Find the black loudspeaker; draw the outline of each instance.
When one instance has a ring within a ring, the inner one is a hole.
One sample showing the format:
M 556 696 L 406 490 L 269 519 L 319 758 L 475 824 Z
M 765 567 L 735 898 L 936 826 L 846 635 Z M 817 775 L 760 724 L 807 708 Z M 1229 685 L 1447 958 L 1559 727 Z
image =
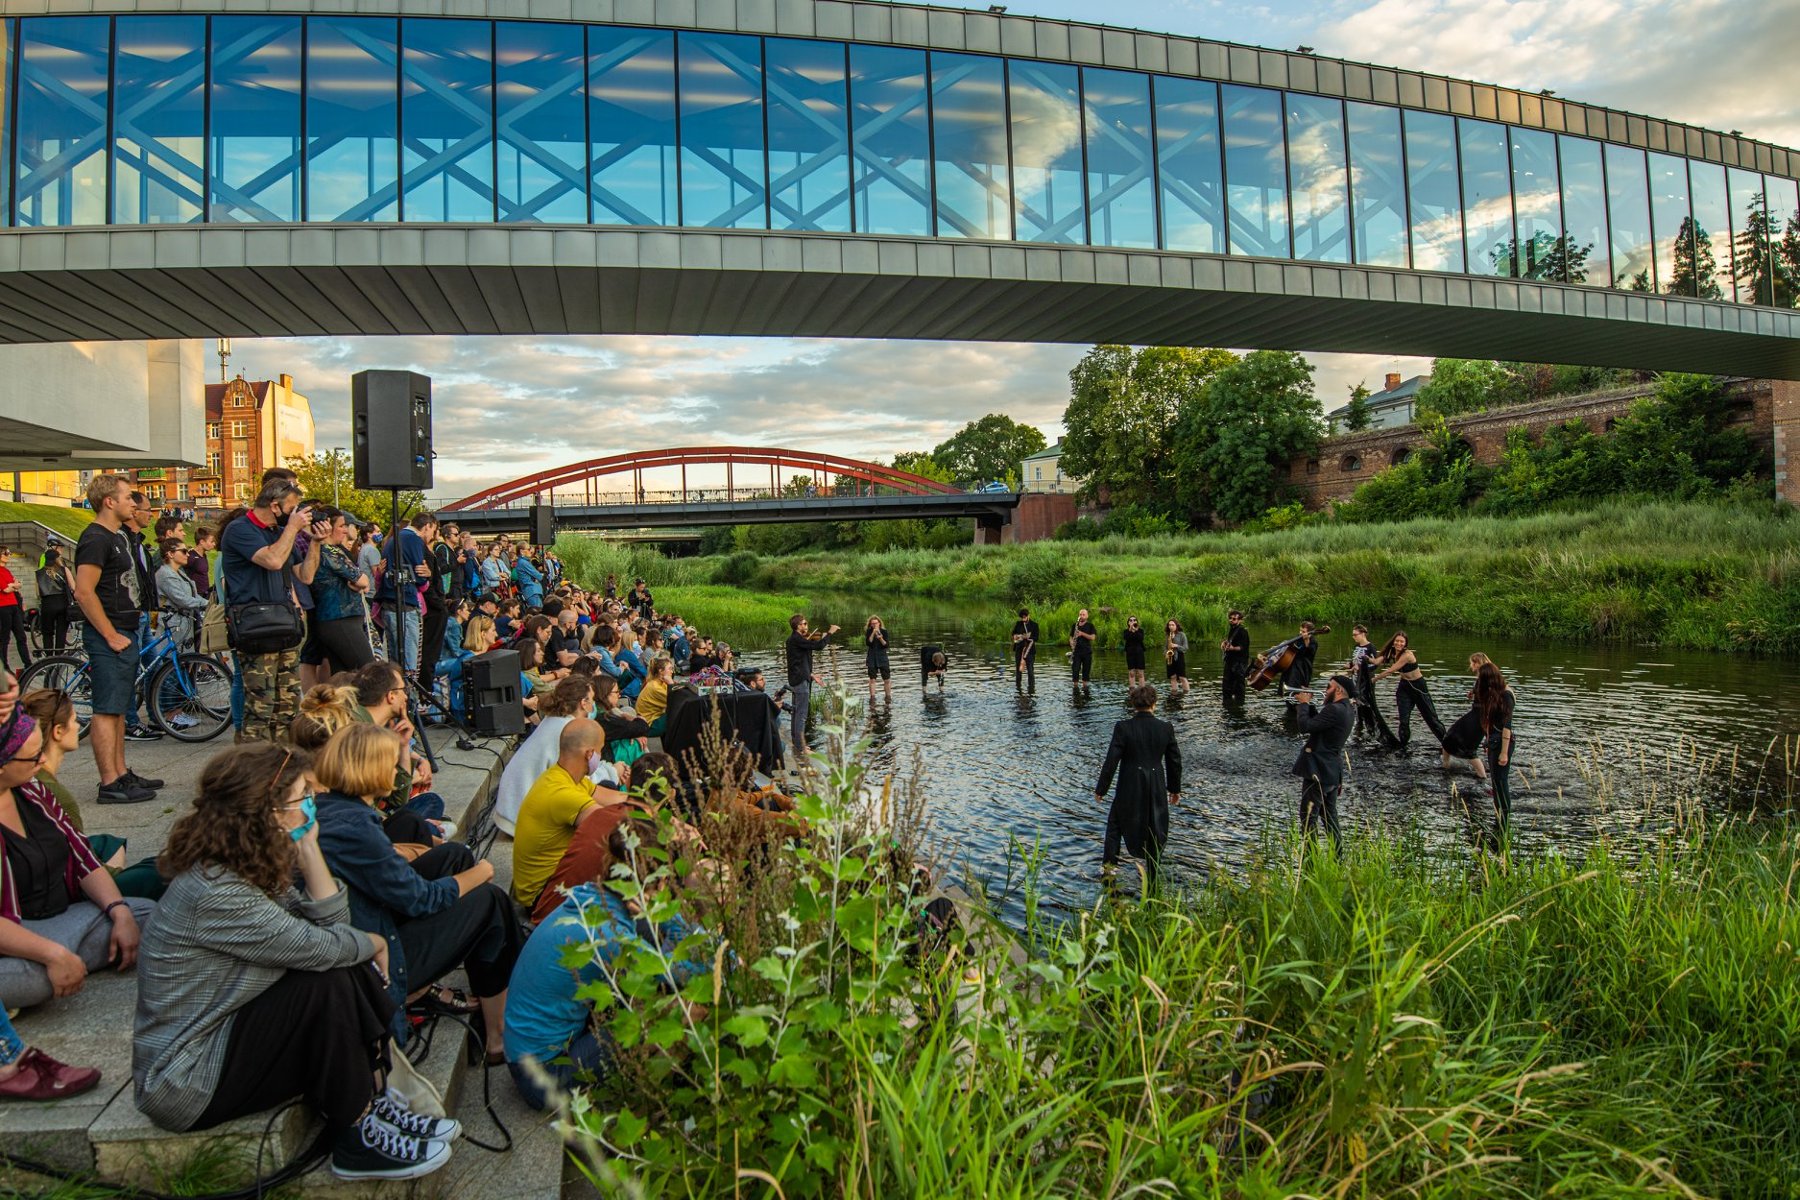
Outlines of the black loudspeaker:
M 530 544 L 546 547 L 553 545 L 555 537 L 553 508 L 543 504 L 532 504 L 530 508 Z
M 430 377 L 400 370 L 369 370 L 352 375 L 353 459 L 354 486 L 364 489 L 387 489 L 428 490 L 433 484 Z
M 507 649 L 494 649 L 465 661 L 464 668 L 466 709 L 471 727 L 480 735 L 519 734 L 524 728 L 520 662 L 518 651 Z

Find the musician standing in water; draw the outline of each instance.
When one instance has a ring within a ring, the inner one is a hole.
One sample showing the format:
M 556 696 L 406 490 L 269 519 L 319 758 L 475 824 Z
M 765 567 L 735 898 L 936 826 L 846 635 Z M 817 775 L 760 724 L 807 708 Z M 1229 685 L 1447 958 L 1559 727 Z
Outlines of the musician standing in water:
M 1410 647 L 1404 630 L 1396 632 L 1380 653 L 1380 661 L 1388 665 L 1375 679 L 1376 683 L 1392 674 L 1399 673 L 1399 679 L 1395 693 L 1399 724 L 1398 739 L 1400 748 L 1404 753 L 1409 746 L 1411 714 L 1415 706 L 1428 727 L 1441 745 L 1446 737 L 1446 730 L 1438 716 L 1416 656 Z
M 866 623 L 864 633 L 866 669 L 870 696 L 874 699 L 878 679 L 883 683 L 887 700 L 892 698 L 891 667 L 889 656 L 889 637 L 887 629 L 879 616 L 871 615 Z
M 1465 761 L 1477 779 L 1487 783 L 1488 776 L 1481 758 L 1485 736 L 1480 706 L 1476 702 L 1476 689 L 1472 685 L 1467 694 L 1471 706 L 1469 710 L 1449 725 L 1442 741 L 1441 767 L 1448 771 L 1456 760 Z M 1480 668 L 1491 661 L 1483 652 L 1473 652 L 1469 659 L 1470 673 L 1479 679 Z
M 1311 682 L 1318 644 L 1313 632 L 1315 627 L 1312 621 L 1304 620 L 1300 623 L 1298 637 L 1293 641 L 1294 654 L 1292 662 L 1283 674 L 1281 682 L 1285 690 L 1293 691 L 1306 688 Z
M 1122 639 L 1126 662 L 1128 687 L 1147 683 L 1146 672 L 1146 632 L 1136 616 L 1129 616 Z
M 1223 652 L 1223 698 L 1226 704 L 1242 704 L 1245 698 L 1245 680 L 1249 669 L 1251 637 L 1243 622 L 1243 613 L 1233 609 L 1228 615 L 1229 627 L 1227 637 L 1221 641 L 1220 648 Z
M 1310 835 L 1322 826 L 1331 838 L 1335 850 L 1341 857 L 1342 841 L 1337 806 L 1344 773 L 1344 747 L 1350 737 L 1355 721 L 1351 699 L 1355 682 L 1346 675 L 1334 675 L 1326 687 L 1323 708 L 1312 707 L 1313 692 L 1305 689 L 1296 693 L 1294 710 L 1298 729 L 1308 737 L 1290 772 L 1304 779 L 1299 807 L 1302 833 Z
M 1165 626 L 1166 639 L 1165 654 L 1167 665 L 1167 675 L 1171 696 L 1188 693 L 1189 685 L 1187 677 L 1186 654 L 1189 647 L 1188 640 L 1178 620 L 1170 619 Z
M 1156 886 L 1159 862 L 1167 839 L 1170 807 L 1179 804 L 1182 772 L 1181 755 L 1172 725 L 1153 716 L 1158 694 L 1150 684 L 1131 686 L 1128 696 L 1134 715 L 1116 723 L 1095 790 L 1096 803 L 1103 803 L 1117 773 L 1117 789 L 1108 813 L 1103 848 L 1103 865 L 1108 874 L 1118 861 L 1120 846 L 1146 863 L 1146 893 Z
M 1090 683 L 1094 643 L 1097 637 L 1097 630 L 1090 620 L 1088 610 L 1084 608 L 1078 611 L 1078 618 L 1071 630 L 1070 638 L 1072 679 L 1075 685 L 1087 690 Z
M 1016 685 L 1023 678 L 1030 689 L 1035 689 L 1035 650 L 1040 637 L 1040 629 L 1038 623 L 1031 619 L 1029 609 L 1023 607 L 1018 610 L 1018 620 L 1012 629 L 1012 639 Z
M 1475 707 L 1481 714 L 1481 722 L 1486 740 L 1486 760 L 1492 783 L 1497 821 L 1503 836 L 1507 832 L 1510 822 L 1510 761 L 1515 745 L 1513 729 L 1514 697 L 1498 667 L 1490 661 L 1482 664 L 1478 670 L 1475 691 Z

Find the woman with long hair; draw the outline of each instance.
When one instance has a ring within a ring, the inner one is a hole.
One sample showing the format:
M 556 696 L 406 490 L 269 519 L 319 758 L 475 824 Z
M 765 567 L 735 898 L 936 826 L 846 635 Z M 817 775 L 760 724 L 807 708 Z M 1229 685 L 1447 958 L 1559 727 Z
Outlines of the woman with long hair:
M 1447 732 L 1437 714 L 1415 652 L 1409 646 L 1407 635 L 1403 629 L 1394 633 L 1377 658 L 1387 666 L 1375 678 L 1376 683 L 1397 672 L 1399 677 L 1395 693 L 1399 724 L 1398 741 L 1402 753 L 1407 750 L 1410 739 L 1410 719 L 1415 706 L 1432 733 L 1442 745 Z
M 340 890 L 319 848 L 307 753 L 273 744 L 251 743 L 227 749 L 205 765 L 191 811 L 176 823 L 160 863 L 171 882 L 141 948 L 133 1059 L 136 1104 L 160 1127 L 178 1131 L 205 1129 L 303 1097 L 324 1121 L 334 1173 L 344 1178 L 407 1179 L 430 1173 L 448 1161 L 457 1123 L 414 1114 L 385 1083 L 392 1006 L 384 985 L 389 953 L 385 938 L 353 928 L 348 896 Z
M 1491 662 L 1483 662 L 1478 669 L 1474 694 L 1474 706 L 1481 716 L 1481 728 L 1484 735 L 1487 767 L 1492 783 L 1497 820 L 1503 832 L 1510 824 L 1510 764 L 1515 746 L 1513 727 L 1514 697 L 1499 668 Z
M 316 520 L 329 521 L 330 531 L 321 546 L 319 563 L 312 587 L 314 602 L 313 620 L 317 622 L 319 640 L 334 671 L 355 671 L 375 658 L 369 632 L 368 594 L 374 581 L 353 556 L 348 544 L 355 533 L 342 512 L 327 508 L 314 515 Z
M 879 615 L 871 615 L 866 621 L 863 636 L 865 647 L 865 661 L 870 697 L 875 697 L 878 678 L 883 683 L 886 699 L 892 699 L 891 667 L 889 653 L 889 634 Z
M 1482 761 L 1484 734 L 1480 708 L 1475 704 L 1476 690 L 1473 684 L 1467 693 L 1472 707 L 1448 727 L 1442 743 L 1442 767 L 1448 771 L 1453 761 L 1466 762 L 1477 779 L 1487 782 L 1488 775 Z M 1478 678 L 1481 667 L 1490 662 L 1488 656 L 1478 651 L 1469 656 L 1470 673 Z
M 1187 675 L 1186 654 L 1190 644 L 1179 620 L 1171 619 L 1166 622 L 1165 629 L 1166 638 L 1165 655 L 1167 666 L 1166 674 L 1171 694 L 1186 694 L 1190 687 Z
M 1127 670 L 1128 685 L 1133 687 L 1147 683 L 1146 656 L 1146 632 L 1136 615 L 1128 616 L 1125 629 L 1122 635 L 1122 641 Z

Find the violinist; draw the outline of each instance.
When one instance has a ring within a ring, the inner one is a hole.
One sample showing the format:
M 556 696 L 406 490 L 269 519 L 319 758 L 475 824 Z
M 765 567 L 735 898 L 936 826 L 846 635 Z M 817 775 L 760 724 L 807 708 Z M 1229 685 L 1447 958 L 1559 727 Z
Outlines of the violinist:
M 1281 680 L 1283 689 L 1297 691 L 1306 688 L 1311 682 L 1318 644 L 1314 634 L 1315 624 L 1310 620 L 1304 620 L 1300 623 L 1298 637 L 1291 643 L 1294 651 L 1292 661 L 1284 672 Z
M 1029 609 L 1023 607 L 1018 610 L 1018 619 L 1012 630 L 1012 641 L 1015 671 L 1015 684 L 1019 682 L 1021 675 L 1025 678 L 1029 687 L 1035 688 L 1035 650 L 1040 637 L 1040 629 L 1038 623 L 1031 619 Z
M 1220 642 L 1220 648 L 1223 652 L 1223 699 L 1228 704 L 1242 704 L 1245 697 L 1245 678 L 1249 671 L 1251 638 L 1243 622 L 1243 612 L 1233 609 L 1228 615 L 1229 627 L 1227 637 Z
M 1341 857 L 1342 843 L 1337 807 L 1344 771 L 1344 747 L 1351 735 L 1354 724 L 1352 696 L 1355 681 L 1344 675 L 1333 675 L 1326 689 L 1323 708 L 1313 708 L 1311 690 L 1297 691 L 1295 710 L 1297 729 L 1308 737 L 1290 772 L 1303 779 L 1300 807 L 1300 821 L 1303 833 L 1310 835 L 1322 826 L 1331 838 L 1335 850 Z
M 1411 714 L 1415 707 L 1441 746 L 1447 735 L 1446 730 L 1438 716 L 1416 656 L 1409 647 L 1406 633 L 1402 630 L 1395 633 L 1381 651 L 1379 658 L 1386 668 L 1375 678 L 1375 683 L 1398 672 L 1399 678 L 1395 694 L 1399 720 L 1398 742 L 1402 753 L 1407 750 L 1410 739 Z
M 1084 608 L 1079 610 L 1077 620 L 1071 629 L 1070 638 L 1072 679 L 1075 685 L 1087 690 L 1090 682 L 1094 643 L 1097 638 L 1097 630 L 1089 618 L 1089 611 Z
M 813 684 L 823 682 L 814 671 L 814 655 L 840 628 L 834 624 L 821 633 L 813 633 L 805 615 L 796 613 L 789 618 L 791 634 L 784 644 L 789 690 L 792 700 L 791 738 L 797 766 L 806 760 L 805 728 Z

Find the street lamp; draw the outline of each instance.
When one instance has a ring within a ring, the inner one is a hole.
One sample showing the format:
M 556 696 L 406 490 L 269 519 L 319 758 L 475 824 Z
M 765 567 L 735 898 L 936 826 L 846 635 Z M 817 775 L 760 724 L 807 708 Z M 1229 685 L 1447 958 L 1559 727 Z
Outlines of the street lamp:
M 340 507 L 339 494 L 339 484 L 340 456 L 347 450 L 343 447 L 332 447 L 333 504 L 333 508 Z

